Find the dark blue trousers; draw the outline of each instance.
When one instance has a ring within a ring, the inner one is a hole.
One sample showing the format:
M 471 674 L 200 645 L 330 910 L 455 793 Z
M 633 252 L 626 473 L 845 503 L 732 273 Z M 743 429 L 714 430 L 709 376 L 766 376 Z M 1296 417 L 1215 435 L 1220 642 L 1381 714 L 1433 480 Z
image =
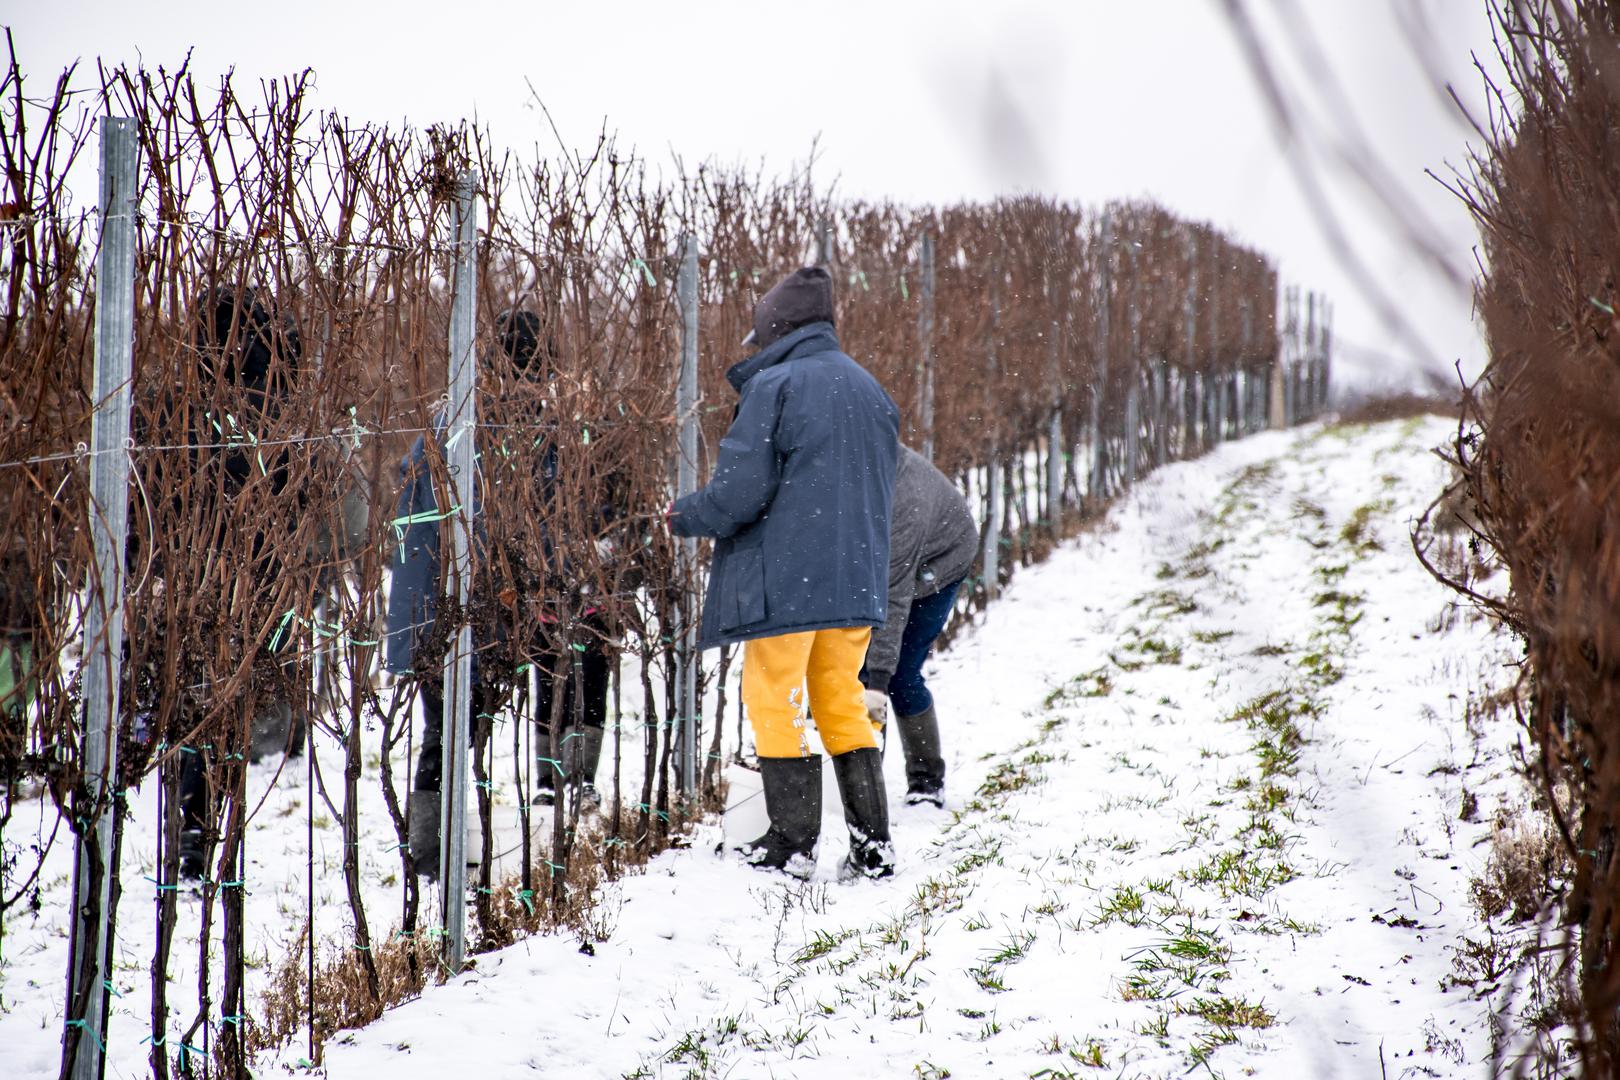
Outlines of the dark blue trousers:
M 914 601 L 903 633 L 895 671 L 889 683 L 888 692 L 895 716 L 912 716 L 922 713 L 932 706 L 933 700 L 923 676 L 922 669 L 934 642 L 945 626 L 953 609 L 960 580 L 929 596 Z

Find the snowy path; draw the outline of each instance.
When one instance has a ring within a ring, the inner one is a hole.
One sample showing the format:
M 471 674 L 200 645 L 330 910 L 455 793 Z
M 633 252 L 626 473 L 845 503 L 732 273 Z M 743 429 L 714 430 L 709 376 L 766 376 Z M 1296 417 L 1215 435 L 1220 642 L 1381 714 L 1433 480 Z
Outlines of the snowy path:
M 1481 1004 L 1446 983 L 1456 942 L 1476 924 L 1466 896 L 1489 826 L 1457 820 L 1463 784 L 1508 783 L 1500 750 L 1512 733 L 1464 728 L 1464 698 L 1496 679 L 1508 644 L 1474 619 L 1447 614 L 1451 598 L 1410 557 L 1407 524 L 1440 487 L 1444 468 L 1427 451 L 1447 436 L 1442 421 L 1260 435 L 1151 477 L 1098 528 L 1019 577 L 984 626 L 962 636 L 933 669 L 951 766 L 952 813 L 896 809 L 902 872 L 894 882 L 838 886 L 829 877 L 843 845 L 835 800 L 829 800 L 819 880 L 800 886 L 714 856 L 715 829 L 619 884 L 603 905 L 606 939 L 584 956 L 575 940 L 542 937 L 478 959 L 479 968 L 328 1047 L 329 1076 L 842 1077 L 849 1075 L 947 1077 L 1179 1076 L 1206 1063 L 1212 1074 L 1284 1077 L 1481 1075 L 1489 1041 Z M 901 788 L 899 755 L 890 755 L 891 794 Z

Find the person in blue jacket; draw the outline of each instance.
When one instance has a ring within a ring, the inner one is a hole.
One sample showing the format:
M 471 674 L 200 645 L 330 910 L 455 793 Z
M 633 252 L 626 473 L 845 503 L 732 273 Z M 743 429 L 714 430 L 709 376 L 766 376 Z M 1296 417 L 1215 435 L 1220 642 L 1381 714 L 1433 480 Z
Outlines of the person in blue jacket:
M 885 623 L 888 590 L 890 519 L 898 449 L 899 411 L 877 380 L 841 350 L 835 331 L 831 278 L 823 267 L 799 269 L 772 288 L 755 306 L 750 342 L 760 350 L 728 370 L 727 379 L 740 395 L 735 417 L 719 448 L 713 476 L 705 487 L 675 501 L 670 527 L 677 535 L 716 538 L 701 623 L 700 648 L 744 641 L 742 697 L 754 730 L 770 828 L 741 849 L 750 863 L 806 876 L 812 870 L 821 821 L 821 758 L 809 750 L 806 707 L 832 760 L 851 842 L 839 876 L 887 877 L 895 871 L 880 756 L 859 676 L 873 628 Z

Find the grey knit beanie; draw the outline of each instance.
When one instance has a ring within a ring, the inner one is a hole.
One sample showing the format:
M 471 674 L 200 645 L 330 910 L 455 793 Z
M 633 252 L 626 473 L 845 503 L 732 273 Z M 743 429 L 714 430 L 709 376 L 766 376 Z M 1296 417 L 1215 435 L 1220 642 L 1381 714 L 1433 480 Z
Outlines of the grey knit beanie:
M 831 276 L 824 267 L 804 267 L 785 277 L 768 291 L 756 304 L 753 315 L 753 331 L 743 343 L 762 349 L 798 328 L 816 322 L 834 322 L 834 314 Z

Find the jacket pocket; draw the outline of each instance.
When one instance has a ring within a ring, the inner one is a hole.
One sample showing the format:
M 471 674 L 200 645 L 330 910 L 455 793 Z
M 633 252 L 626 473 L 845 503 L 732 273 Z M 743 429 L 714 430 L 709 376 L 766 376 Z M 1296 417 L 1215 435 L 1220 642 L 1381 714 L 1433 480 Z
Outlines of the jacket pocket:
M 766 617 L 766 597 L 762 548 L 757 547 L 732 550 L 726 569 L 725 594 L 722 598 L 722 629 L 730 630 L 762 622 Z

